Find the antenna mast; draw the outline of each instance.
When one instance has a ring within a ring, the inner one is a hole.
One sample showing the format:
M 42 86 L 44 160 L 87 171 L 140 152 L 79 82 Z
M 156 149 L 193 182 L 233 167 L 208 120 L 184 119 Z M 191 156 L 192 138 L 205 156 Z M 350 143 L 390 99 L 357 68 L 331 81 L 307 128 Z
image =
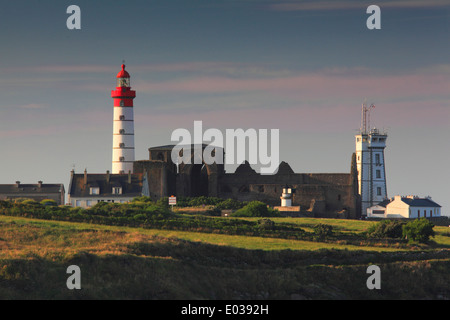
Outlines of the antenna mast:
M 372 103 L 368 108 L 367 105 L 366 99 L 365 99 L 362 105 L 362 110 L 361 129 L 361 134 L 367 134 L 368 132 L 368 128 L 370 132 L 370 109 L 375 107 Z

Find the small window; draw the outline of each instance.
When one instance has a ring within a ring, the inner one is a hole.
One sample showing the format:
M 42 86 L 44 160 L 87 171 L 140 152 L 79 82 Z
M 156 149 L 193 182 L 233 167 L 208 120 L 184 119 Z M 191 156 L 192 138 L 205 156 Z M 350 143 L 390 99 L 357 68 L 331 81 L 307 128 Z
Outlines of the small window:
M 264 185 L 260 185 L 259 187 L 258 185 L 258 190 L 260 193 L 264 193 Z
M 124 129 L 120 129 L 119 132 L 119 134 L 125 134 L 125 130 Z
M 376 170 L 376 178 L 379 179 L 381 178 L 381 171 L 380 170 Z
M 380 154 L 376 153 L 378 154 L 375 154 L 375 160 L 376 164 L 380 164 Z
M 123 107 L 124 107 L 124 102 L 122 99 L 120 102 L 120 106 Z
M 120 148 L 124 148 L 125 146 L 125 144 L 124 143 L 120 143 L 119 146 Z
M 121 120 L 125 120 L 125 116 L 124 115 L 120 115 L 119 118 Z
M 116 195 L 122 194 L 122 188 L 120 187 L 113 187 L 112 189 L 112 193 Z
M 377 187 L 377 195 L 380 196 L 381 196 L 382 191 L 381 187 Z
M 124 162 L 125 161 L 125 157 L 120 157 L 119 160 L 120 162 Z
M 97 187 L 91 187 L 90 190 L 90 194 L 93 195 L 98 195 L 99 193 L 99 188 Z

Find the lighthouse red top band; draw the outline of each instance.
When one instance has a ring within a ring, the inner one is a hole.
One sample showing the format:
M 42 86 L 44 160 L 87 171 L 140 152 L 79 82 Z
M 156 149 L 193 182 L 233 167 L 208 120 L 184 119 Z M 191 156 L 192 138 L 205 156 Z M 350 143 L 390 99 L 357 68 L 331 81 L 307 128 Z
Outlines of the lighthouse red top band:
M 114 100 L 114 107 L 133 107 L 133 100 L 136 96 L 135 90 L 131 90 L 130 75 L 125 69 L 125 65 L 122 63 L 122 69 L 117 75 L 117 80 L 116 89 L 111 91 L 111 96 Z

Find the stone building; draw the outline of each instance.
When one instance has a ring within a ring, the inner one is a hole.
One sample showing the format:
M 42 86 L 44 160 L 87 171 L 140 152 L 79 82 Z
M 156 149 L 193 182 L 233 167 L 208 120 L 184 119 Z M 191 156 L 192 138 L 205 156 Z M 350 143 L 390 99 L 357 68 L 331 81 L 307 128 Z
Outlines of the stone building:
M 86 170 L 80 174 L 76 174 L 72 169 L 68 195 L 68 201 L 71 206 L 87 208 L 91 207 L 100 202 L 124 203 L 129 201 L 136 197 L 140 196 L 146 192 L 146 181 L 142 174 L 133 174 L 130 172 L 127 174 L 112 174 L 108 171 L 102 174 L 88 174 Z
M 60 205 L 64 204 L 65 198 L 65 191 L 63 183 L 53 184 L 44 184 L 41 180 L 36 184 L 22 184 L 19 180 L 14 184 L 0 184 L 0 200 L 14 200 L 19 198 L 23 198 L 32 199 L 39 202 L 45 199 L 50 199 L 56 201 L 57 204 Z
M 280 197 L 284 186 L 288 185 L 297 190 L 291 202 L 293 206 L 300 206 L 302 212 L 308 215 L 319 217 L 337 217 L 360 218 L 360 198 L 358 194 L 358 181 L 356 167 L 356 155 L 352 157 L 349 173 L 337 173 L 333 174 L 323 173 L 295 173 L 286 162 L 281 162 L 277 173 L 273 175 L 262 175 L 253 170 L 248 162 L 243 163 L 232 173 L 225 172 L 223 164 L 189 163 L 175 164 L 172 160 L 171 155 L 174 145 L 161 146 L 149 148 L 149 160 L 134 161 L 134 174 L 143 174 L 148 182 L 148 190 L 145 194 L 156 200 L 162 197 L 173 195 L 180 196 L 207 196 L 225 198 L 231 198 L 242 201 L 259 200 L 273 206 L 280 206 Z

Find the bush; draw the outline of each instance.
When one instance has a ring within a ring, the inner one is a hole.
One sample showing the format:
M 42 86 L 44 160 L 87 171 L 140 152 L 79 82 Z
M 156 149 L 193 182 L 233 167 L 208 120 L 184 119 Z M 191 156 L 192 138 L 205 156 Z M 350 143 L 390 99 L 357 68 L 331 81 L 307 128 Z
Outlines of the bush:
M 321 223 L 314 226 L 314 233 L 320 238 L 324 238 L 332 235 L 333 233 L 333 228 L 331 225 L 321 224 Z
M 396 220 L 382 220 L 368 229 L 367 233 L 370 237 L 379 238 L 395 238 L 399 239 L 403 237 L 403 228 L 404 222 Z
M 273 230 L 275 226 L 275 222 L 269 219 L 261 219 L 257 221 L 257 226 L 262 229 L 267 230 Z
M 233 199 L 229 198 L 217 204 L 216 207 L 217 208 L 221 210 L 236 210 L 240 209 L 245 205 L 243 202 Z
M 280 216 L 278 210 L 275 210 L 268 207 L 265 203 L 258 201 L 252 201 L 242 208 L 231 214 L 231 216 L 236 217 L 275 217 Z
M 41 201 L 40 204 L 44 206 L 57 206 L 57 202 L 55 200 L 51 199 L 45 199 Z
M 433 229 L 434 225 L 426 218 L 420 218 L 422 219 L 417 219 L 409 222 L 403 226 L 403 237 L 407 239 L 409 243 L 414 242 L 425 243 L 429 241 L 430 237 L 434 237 L 435 233 Z

